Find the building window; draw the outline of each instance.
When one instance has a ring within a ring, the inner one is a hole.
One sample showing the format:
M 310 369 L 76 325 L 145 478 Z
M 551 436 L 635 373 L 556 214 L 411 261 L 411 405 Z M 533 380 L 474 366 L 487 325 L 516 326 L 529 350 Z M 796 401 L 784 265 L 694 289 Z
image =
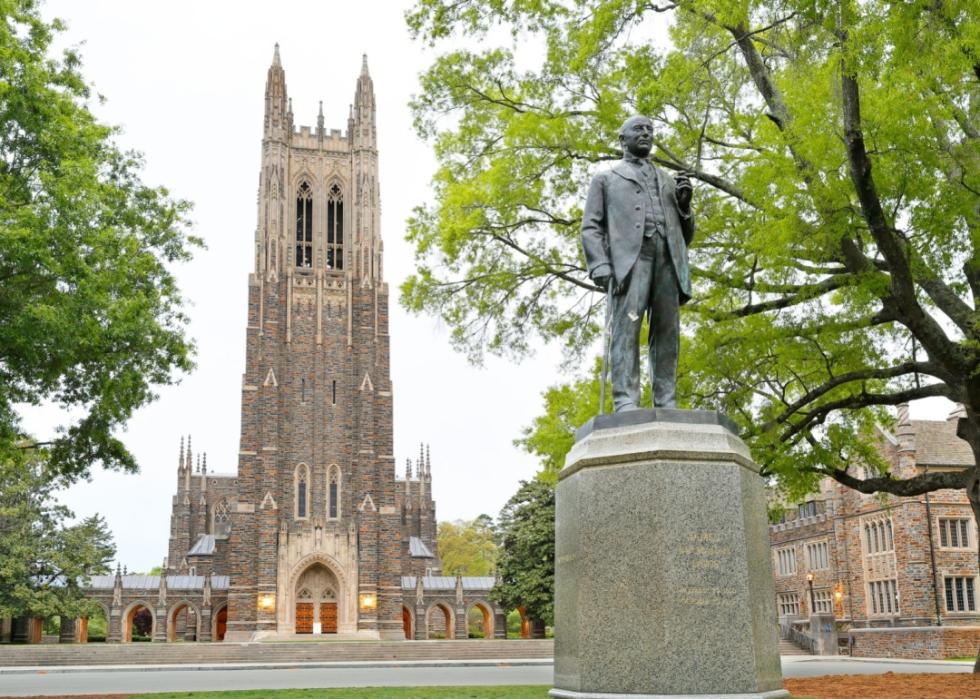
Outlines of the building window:
M 807 517 L 815 517 L 817 513 L 817 506 L 815 501 L 808 501 L 798 505 L 798 517 L 802 518 Z
M 343 270 L 343 238 L 344 234 L 343 225 L 343 196 L 339 185 L 335 183 L 329 188 L 327 204 L 327 243 L 326 247 L 327 263 L 327 269 Z
M 832 594 L 830 590 L 814 590 L 814 612 L 831 613 L 833 610 L 833 605 Z
M 945 584 L 946 612 L 977 612 L 975 588 L 975 579 L 971 577 L 945 577 Z
M 941 547 L 948 548 L 970 548 L 969 525 L 969 519 L 963 518 L 952 519 L 940 518 L 939 521 L 940 543 Z
M 309 508 L 309 497 L 310 493 L 309 482 L 309 470 L 306 464 L 299 464 L 296 469 L 294 476 L 295 482 L 295 508 L 296 518 L 301 519 L 306 519 Z
M 776 551 L 777 561 L 777 569 L 780 576 L 793 575 L 796 571 L 796 557 L 794 548 L 784 548 Z
M 897 586 L 896 579 L 875 581 L 868 584 L 868 592 L 870 604 L 870 613 L 874 615 L 893 614 L 899 613 Z
M 779 594 L 777 597 L 777 604 L 780 616 L 792 616 L 796 617 L 800 616 L 800 605 L 799 598 L 794 594 Z
M 328 517 L 332 519 L 337 519 L 339 515 L 340 479 L 340 473 L 338 465 L 332 465 L 329 470 L 328 483 Z
M 828 545 L 826 541 L 807 544 L 806 547 L 808 566 L 810 570 L 819 570 L 829 568 L 829 564 Z
M 336 406 L 337 388 L 337 384 L 336 380 L 332 380 L 332 404 Z
M 295 261 L 297 267 L 306 268 L 311 268 L 313 264 L 312 235 L 313 227 L 313 212 L 312 191 L 308 183 L 304 182 L 300 186 L 296 201 L 296 254 Z
M 230 531 L 230 521 L 227 500 L 223 497 L 212 510 L 212 522 L 211 533 L 220 537 L 227 537 Z
M 892 525 L 890 519 L 878 519 L 864 523 L 864 535 L 866 551 L 868 555 L 894 551 L 894 543 Z

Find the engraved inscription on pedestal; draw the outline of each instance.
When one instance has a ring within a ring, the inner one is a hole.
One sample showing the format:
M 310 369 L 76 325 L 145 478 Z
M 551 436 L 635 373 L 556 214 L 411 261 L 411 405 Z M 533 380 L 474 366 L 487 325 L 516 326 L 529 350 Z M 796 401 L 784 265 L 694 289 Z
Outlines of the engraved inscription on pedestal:
M 782 687 L 777 645 L 773 586 L 769 564 L 763 485 L 743 443 L 725 425 L 703 421 L 684 424 L 660 422 L 594 429 L 575 445 L 560 476 L 556 504 L 555 697 L 576 699 L 606 696 L 734 696 L 763 699 L 788 696 Z

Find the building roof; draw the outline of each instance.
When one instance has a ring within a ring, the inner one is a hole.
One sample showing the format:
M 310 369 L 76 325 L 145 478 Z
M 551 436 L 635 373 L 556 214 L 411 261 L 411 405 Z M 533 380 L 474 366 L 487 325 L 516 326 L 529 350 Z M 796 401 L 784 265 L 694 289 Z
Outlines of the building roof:
M 456 576 L 423 576 L 422 581 L 424 590 L 438 591 L 443 590 L 456 590 Z M 462 576 L 462 585 L 464 590 L 481 591 L 488 591 L 495 586 L 495 578 L 491 576 Z M 416 576 L 402 576 L 402 590 L 412 590 L 416 588 Z
M 409 545 L 410 556 L 417 558 L 436 558 L 432 552 L 420 538 L 415 536 L 410 536 Z
M 972 451 L 967 443 L 956 435 L 957 420 L 938 421 L 922 420 L 911 420 L 915 435 L 916 466 L 955 467 L 973 466 L 975 462 Z
M 122 575 L 122 586 L 126 589 L 139 589 L 154 590 L 159 589 L 160 581 L 160 575 Z M 167 575 L 167 588 L 191 590 L 203 589 L 205 576 L 195 575 Z M 90 577 L 88 589 L 114 589 L 115 575 L 99 575 Z M 212 589 L 229 589 L 229 575 L 213 575 L 212 580 Z
M 187 553 L 188 556 L 201 555 L 213 555 L 215 551 L 215 536 L 211 534 L 203 534 L 199 538 L 192 548 Z

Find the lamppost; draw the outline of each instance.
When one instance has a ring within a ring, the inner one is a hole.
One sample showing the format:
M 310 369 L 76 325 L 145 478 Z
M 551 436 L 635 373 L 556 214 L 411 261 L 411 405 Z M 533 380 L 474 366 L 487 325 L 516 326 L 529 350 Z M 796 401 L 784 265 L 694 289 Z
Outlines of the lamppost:
M 815 604 L 815 600 L 813 586 L 813 582 L 814 576 L 812 572 L 808 572 L 806 575 L 806 578 L 808 585 L 809 590 L 810 608 L 811 615 L 816 613 Z

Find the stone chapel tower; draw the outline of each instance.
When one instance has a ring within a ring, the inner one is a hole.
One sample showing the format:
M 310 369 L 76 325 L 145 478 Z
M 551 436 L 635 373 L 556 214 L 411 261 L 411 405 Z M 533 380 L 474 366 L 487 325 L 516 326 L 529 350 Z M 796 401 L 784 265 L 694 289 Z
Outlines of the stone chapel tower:
M 383 280 L 375 97 L 365 55 L 345 131 L 324 128 L 322 102 L 316 126 L 296 126 L 277 45 L 267 76 L 255 247 L 255 267 L 248 280 L 248 319 L 238 475 L 238 500 L 233 509 L 228 540 L 229 589 L 228 640 L 244 640 L 259 635 L 316 631 L 376 638 L 403 638 L 401 587 L 401 520 L 397 510 L 392 433 L 392 387 L 389 374 L 388 289 Z

